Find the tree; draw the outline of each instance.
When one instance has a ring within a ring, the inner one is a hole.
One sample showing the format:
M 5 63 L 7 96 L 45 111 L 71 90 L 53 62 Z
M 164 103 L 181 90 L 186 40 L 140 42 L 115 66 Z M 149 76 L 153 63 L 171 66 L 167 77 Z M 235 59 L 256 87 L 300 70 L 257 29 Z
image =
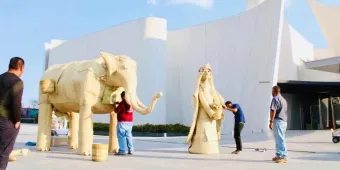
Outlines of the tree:
M 39 100 L 31 100 L 30 102 L 30 106 L 33 108 L 37 109 L 39 104 L 38 101 Z

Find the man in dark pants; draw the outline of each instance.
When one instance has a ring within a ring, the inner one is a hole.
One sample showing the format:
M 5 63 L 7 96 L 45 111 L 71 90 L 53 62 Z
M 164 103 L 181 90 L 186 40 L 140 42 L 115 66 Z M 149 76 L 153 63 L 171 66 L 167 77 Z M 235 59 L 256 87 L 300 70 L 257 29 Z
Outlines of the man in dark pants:
M 23 89 L 23 83 L 20 78 L 24 71 L 24 59 L 17 57 L 15 57 L 10 60 L 8 72 L 6 72 L 0 75 L 0 170 L 5 170 L 7 166 L 10 153 L 12 152 L 14 144 L 20 128 L 21 110 L 22 104 L 21 104 Z
M 241 136 L 241 132 L 244 127 L 245 122 L 245 118 L 242 110 L 240 106 L 241 105 L 236 104 L 232 104 L 232 102 L 231 101 L 227 101 L 225 104 L 225 109 L 230 111 L 233 112 L 235 118 L 234 131 L 234 136 L 236 144 L 236 150 L 231 154 L 238 154 L 241 150 L 242 152 L 242 145 Z

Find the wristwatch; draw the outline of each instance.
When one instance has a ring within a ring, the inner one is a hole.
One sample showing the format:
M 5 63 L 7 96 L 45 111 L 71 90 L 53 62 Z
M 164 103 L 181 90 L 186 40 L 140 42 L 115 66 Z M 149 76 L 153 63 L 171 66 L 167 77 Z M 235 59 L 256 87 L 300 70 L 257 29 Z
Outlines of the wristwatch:
M 272 120 L 268 121 L 271 123 L 274 121 Z

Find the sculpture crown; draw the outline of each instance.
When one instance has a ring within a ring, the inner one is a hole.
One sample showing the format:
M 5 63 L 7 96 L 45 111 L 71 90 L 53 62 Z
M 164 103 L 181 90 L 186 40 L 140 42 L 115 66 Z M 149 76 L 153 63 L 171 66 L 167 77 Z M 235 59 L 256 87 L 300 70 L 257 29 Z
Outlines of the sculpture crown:
M 210 70 L 211 70 L 211 67 L 209 63 L 205 65 L 205 69 L 206 68 Z
M 204 66 L 201 66 L 199 70 L 199 72 L 204 72 L 205 71 L 210 72 L 211 71 L 211 67 L 209 63 Z

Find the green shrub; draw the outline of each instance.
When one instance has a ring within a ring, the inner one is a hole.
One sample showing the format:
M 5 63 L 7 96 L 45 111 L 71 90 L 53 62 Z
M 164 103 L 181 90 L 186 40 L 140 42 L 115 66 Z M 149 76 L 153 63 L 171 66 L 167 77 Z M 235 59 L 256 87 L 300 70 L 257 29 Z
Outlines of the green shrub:
M 137 132 L 154 133 L 188 133 L 190 129 L 190 128 L 181 124 L 165 124 L 157 125 L 149 124 L 145 124 L 143 125 L 139 125 L 133 126 L 133 132 Z M 109 131 L 109 124 L 105 123 L 94 123 L 94 128 L 93 126 L 94 131 Z
M 109 124 L 103 123 L 94 123 L 93 128 L 94 131 L 109 131 Z

